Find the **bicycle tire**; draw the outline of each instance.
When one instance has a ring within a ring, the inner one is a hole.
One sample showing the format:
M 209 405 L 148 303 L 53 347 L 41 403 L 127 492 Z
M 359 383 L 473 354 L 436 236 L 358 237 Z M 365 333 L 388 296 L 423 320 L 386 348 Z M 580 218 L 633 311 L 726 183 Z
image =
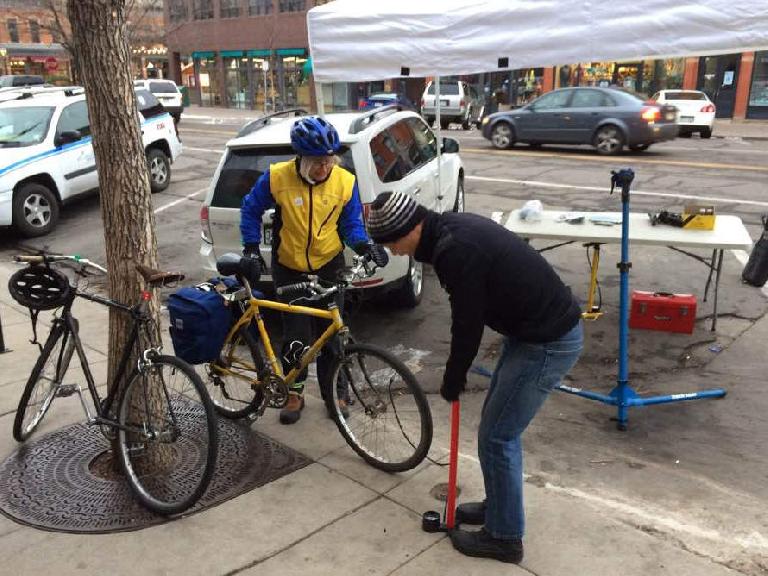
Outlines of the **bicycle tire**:
M 412 373 L 403 362 L 387 351 L 371 344 L 348 344 L 343 357 L 337 360 L 331 370 L 333 384 L 331 393 L 326 399 L 327 407 L 348 445 L 368 463 L 378 469 L 388 472 L 402 472 L 412 469 L 422 462 L 427 455 L 432 440 L 433 426 L 430 408 L 426 396 Z M 343 415 L 339 406 L 339 400 L 347 401 L 348 418 Z
M 179 514 L 195 504 L 207 489 L 214 471 L 218 453 L 218 430 L 215 410 L 201 379 L 190 365 L 175 357 L 161 355 L 152 359 L 152 363 L 142 371 L 134 373 L 123 391 L 118 410 L 118 444 L 121 464 L 127 480 L 140 502 L 151 511 L 163 515 Z M 148 387 L 150 374 L 161 374 L 162 386 Z M 177 375 L 181 376 L 181 388 L 174 387 Z M 151 410 L 151 405 L 162 404 L 161 410 Z M 200 464 L 194 469 L 190 464 Z
M 68 369 L 74 349 L 74 336 L 70 333 L 67 342 L 67 349 L 61 350 L 60 343 L 63 347 L 66 330 L 64 324 L 56 324 L 51 330 L 41 353 L 33 368 L 19 402 L 13 425 L 13 435 L 16 441 L 23 442 L 30 437 L 43 419 L 52 404 L 62 380 Z M 52 377 L 46 375 L 50 359 L 58 364 Z M 28 409 L 34 406 L 38 406 L 30 423 L 27 419 Z M 50 384 L 44 388 L 46 383 Z
M 217 360 L 209 364 L 205 384 L 216 411 L 220 415 L 230 419 L 238 419 L 246 417 L 258 409 L 263 399 L 262 387 L 252 388 L 250 382 L 257 378 L 257 372 L 263 368 L 264 362 L 258 342 L 252 335 L 247 327 L 241 327 L 230 340 L 225 341 Z M 217 362 L 224 361 L 229 368 L 241 366 L 240 372 L 250 380 L 244 380 L 230 375 L 218 373 L 216 367 Z M 244 367 L 251 363 L 241 357 L 247 350 L 257 371 Z

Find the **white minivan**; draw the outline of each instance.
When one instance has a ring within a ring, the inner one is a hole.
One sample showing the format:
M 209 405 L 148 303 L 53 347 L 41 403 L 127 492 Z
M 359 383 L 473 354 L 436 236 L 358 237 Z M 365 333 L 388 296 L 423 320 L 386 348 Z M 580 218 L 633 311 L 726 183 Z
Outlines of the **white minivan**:
M 90 129 L 86 99 L 81 87 L 59 89 L 49 88 L 21 90 L 14 99 L 0 103 L 0 226 L 14 226 L 23 236 L 32 237 L 47 234 L 56 226 L 61 205 L 74 196 L 96 189 L 99 185 Z M 181 153 L 181 144 L 177 137 L 173 120 L 154 96 L 146 90 L 135 90 L 142 126 L 142 138 L 146 155 L 152 192 L 162 191 L 170 184 L 171 164 Z
M 443 138 L 441 153 L 442 170 L 438 172 L 437 136 L 417 113 L 390 106 L 364 112 L 329 114 L 325 117 L 338 131 L 342 147 L 339 153 L 340 165 L 356 175 L 365 219 L 369 205 L 381 191 L 401 191 L 411 194 L 421 203 L 434 210 L 464 211 L 464 169 L 458 153 L 458 142 L 450 138 Z M 237 137 L 228 142 L 201 209 L 202 236 L 200 252 L 205 270 L 215 274 L 217 257 L 229 252 L 241 253 L 242 245 L 239 225 L 242 199 L 271 164 L 296 157 L 290 143 L 290 130 L 296 119 L 285 113 L 276 113 L 246 124 Z M 373 277 L 353 284 L 352 291 L 365 294 L 386 292 L 403 306 L 416 306 L 421 300 L 423 285 L 422 264 L 406 256 L 392 256 L 388 265 L 379 269 Z M 262 250 L 268 265 L 271 259 L 272 209 L 263 218 Z M 262 275 L 261 291 L 269 292 L 271 288 L 271 275 Z M 352 251 L 347 249 L 347 261 L 351 261 Z

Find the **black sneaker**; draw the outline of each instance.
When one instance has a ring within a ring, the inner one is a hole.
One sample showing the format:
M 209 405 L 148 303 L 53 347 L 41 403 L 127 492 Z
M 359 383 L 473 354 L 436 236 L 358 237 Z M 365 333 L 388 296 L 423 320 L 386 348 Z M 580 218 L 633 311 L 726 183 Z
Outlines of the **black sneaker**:
M 450 538 L 455 549 L 466 556 L 496 559 L 503 562 L 516 564 L 521 562 L 523 558 L 523 549 L 522 540 L 518 539 L 510 540 L 504 540 L 493 538 L 484 528 L 479 531 L 473 532 L 456 529 L 450 532 Z
M 481 502 L 470 502 L 460 504 L 456 509 L 456 524 L 482 525 L 485 523 L 485 513 L 486 505 L 485 500 Z

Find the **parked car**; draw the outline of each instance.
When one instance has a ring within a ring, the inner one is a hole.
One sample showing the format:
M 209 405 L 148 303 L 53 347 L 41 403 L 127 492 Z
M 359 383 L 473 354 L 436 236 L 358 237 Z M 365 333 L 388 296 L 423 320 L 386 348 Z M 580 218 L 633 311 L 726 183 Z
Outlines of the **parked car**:
M 715 105 L 704 92 L 696 90 L 661 90 L 652 96 L 652 100 L 661 104 L 672 105 L 678 109 L 677 120 L 680 135 L 689 135 L 697 131 L 701 138 L 711 138 L 716 110 Z
M 341 166 L 356 175 L 365 217 L 370 204 L 378 193 L 385 191 L 402 191 L 412 194 L 428 208 L 464 211 L 464 169 L 458 153 L 458 142 L 450 138 L 443 138 L 441 161 L 442 170 L 438 179 L 437 138 L 421 117 L 413 111 L 399 111 L 394 107 L 385 107 L 366 112 L 328 114 L 325 118 L 337 128 L 342 146 L 338 155 Z M 204 268 L 215 273 L 217 257 L 229 252 L 241 253 L 240 212 L 243 197 L 248 194 L 258 178 L 273 163 L 289 160 L 295 156 L 290 144 L 290 130 L 296 119 L 285 113 L 277 113 L 255 120 L 245 126 L 237 137 L 229 141 L 212 180 L 201 210 L 202 237 L 200 251 Z M 402 305 L 415 306 L 421 300 L 423 284 L 422 264 L 406 256 L 392 256 L 388 265 L 378 270 L 373 277 L 353 284 L 352 290 L 367 295 L 380 292 L 390 292 Z M 263 219 L 262 246 L 266 261 L 270 265 L 273 210 L 269 210 Z M 271 292 L 271 270 L 262 276 L 260 290 Z M 348 248 L 345 253 L 349 263 L 353 254 Z M 439 202 L 438 181 L 444 198 Z
M 146 80 L 134 80 L 134 87 L 145 89 L 152 93 L 160 102 L 177 123 L 180 121 L 183 108 L 183 102 L 182 95 L 176 83 L 170 80 L 160 79 L 150 79 Z
M 0 75 L 0 88 L 15 87 L 41 85 L 45 83 L 43 76 L 33 75 Z
M 517 141 L 533 145 L 550 144 L 589 144 L 595 147 L 599 154 L 608 155 L 619 154 L 626 145 L 631 151 L 641 151 L 658 142 L 674 139 L 677 135 L 676 110 L 673 106 L 646 101 L 639 97 L 619 89 L 591 87 L 587 88 L 562 88 L 547 93 L 522 108 L 495 113 L 483 118 L 482 133 L 497 149 L 511 148 Z
M 465 82 L 459 81 L 450 81 L 440 80 L 440 125 L 442 129 L 447 129 L 450 123 L 460 123 L 465 130 L 479 122 L 483 112 L 483 102 L 476 90 Z M 434 82 L 428 82 L 422 97 L 421 106 L 421 112 L 430 126 L 436 121 L 436 87 Z
M 61 205 L 72 197 L 98 188 L 98 179 L 90 129 L 86 99 L 82 87 L 55 89 L 23 90 L 16 99 L 0 103 L 0 226 L 13 225 L 22 235 L 30 237 L 45 235 L 56 227 Z M 157 99 L 149 91 L 138 89 L 136 95 L 142 126 L 142 137 L 147 159 L 151 187 L 153 192 L 164 190 L 170 183 L 170 165 L 181 152 L 181 145 L 176 135 L 172 120 Z
M 384 106 L 389 105 L 399 105 L 407 109 L 418 111 L 416 105 L 404 95 L 396 93 L 378 93 L 370 95 L 366 98 L 360 100 L 358 104 L 358 109 L 362 111 Z

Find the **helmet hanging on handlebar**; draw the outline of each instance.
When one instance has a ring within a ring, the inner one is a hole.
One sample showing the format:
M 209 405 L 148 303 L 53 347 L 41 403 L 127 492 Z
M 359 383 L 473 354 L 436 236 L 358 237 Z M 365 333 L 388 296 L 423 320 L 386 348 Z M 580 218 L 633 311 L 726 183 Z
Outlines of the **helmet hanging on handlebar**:
M 33 310 L 51 310 L 62 306 L 73 299 L 75 294 L 66 276 L 60 272 L 46 266 L 34 265 L 19 270 L 12 275 L 9 281 L 8 288 L 11 295 L 15 301 L 24 306 Z

